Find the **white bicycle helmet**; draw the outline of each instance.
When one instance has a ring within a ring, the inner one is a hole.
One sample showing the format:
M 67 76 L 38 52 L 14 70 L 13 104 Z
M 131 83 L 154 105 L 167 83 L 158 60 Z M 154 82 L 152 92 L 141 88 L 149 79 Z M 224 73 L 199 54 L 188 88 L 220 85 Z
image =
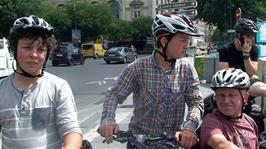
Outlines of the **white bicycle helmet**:
M 15 31 L 22 28 L 25 29 L 31 28 L 40 29 L 48 32 L 47 33 L 47 34 L 52 35 L 52 34 L 54 30 L 54 28 L 48 23 L 43 19 L 38 17 L 34 15 L 32 15 L 28 17 L 24 17 L 18 18 L 13 24 L 13 28 L 12 26 L 13 31 Z
M 212 79 L 212 84 L 211 88 L 213 89 L 220 88 L 233 88 L 244 89 L 248 89 L 250 85 L 250 80 L 248 74 L 244 72 L 240 69 L 230 68 L 226 68 L 228 69 L 222 69 L 215 73 Z
M 200 36 L 200 35 L 197 28 L 195 27 L 193 23 L 188 16 L 187 16 L 183 14 L 157 14 L 155 18 L 152 27 L 152 32 L 154 36 L 158 36 L 162 34 L 162 33 L 166 33 L 175 34 L 179 32 L 187 34 L 193 36 Z

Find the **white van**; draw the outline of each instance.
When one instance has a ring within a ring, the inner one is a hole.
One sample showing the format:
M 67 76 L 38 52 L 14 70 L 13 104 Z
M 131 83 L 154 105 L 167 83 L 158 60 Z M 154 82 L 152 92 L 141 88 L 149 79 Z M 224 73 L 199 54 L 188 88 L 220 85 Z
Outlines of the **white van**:
M 0 38 L 0 79 L 5 77 L 12 73 L 13 73 L 13 69 L 12 66 L 13 60 L 14 58 L 10 56 L 10 54 L 8 48 L 7 39 L 5 38 Z M 14 63 L 15 65 L 15 62 Z

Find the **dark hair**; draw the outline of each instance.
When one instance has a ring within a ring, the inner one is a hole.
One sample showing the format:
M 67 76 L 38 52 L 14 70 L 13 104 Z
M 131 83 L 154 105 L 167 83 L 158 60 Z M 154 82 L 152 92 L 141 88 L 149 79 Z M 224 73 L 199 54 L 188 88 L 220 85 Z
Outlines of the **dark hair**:
M 158 32 L 158 35 L 155 39 L 155 43 L 157 48 L 160 48 L 162 45 L 160 41 L 160 40 L 162 37 L 166 37 L 169 42 L 171 40 L 174 35 L 175 37 L 175 34 L 172 34 L 168 32 L 163 32 L 162 30 L 159 34 Z M 176 33 L 177 34 L 180 32 Z
M 51 52 L 53 49 L 55 45 L 54 44 L 54 40 L 55 40 L 54 36 L 49 35 L 46 30 L 38 29 L 34 28 L 30 28 L 24 29 L 25 28 L 20 28 L 14 31 L 15 30 L 12 30 L 10 31 L 9 40 L 9 46 L 12 53 L 13 51 L 14 57 L 14 59 L 17 59 L 17 49 L 18 41 L 22 38 L 24 38 L 37 39 L 38 37 L 42 37 L 43 41 L 43 45 L 44 43 L 47 47 L 47 54 L 46 61 L 47 61 L 49 57 Z

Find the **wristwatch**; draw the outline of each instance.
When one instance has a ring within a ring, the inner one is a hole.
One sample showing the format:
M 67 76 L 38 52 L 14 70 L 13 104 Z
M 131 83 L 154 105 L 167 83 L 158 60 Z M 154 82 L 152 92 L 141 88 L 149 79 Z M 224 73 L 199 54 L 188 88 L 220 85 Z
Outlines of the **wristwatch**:
M 243 53 L 243 58 L 244 60 L 248 60 L 250 58 L 250 54 L 248 53 Z

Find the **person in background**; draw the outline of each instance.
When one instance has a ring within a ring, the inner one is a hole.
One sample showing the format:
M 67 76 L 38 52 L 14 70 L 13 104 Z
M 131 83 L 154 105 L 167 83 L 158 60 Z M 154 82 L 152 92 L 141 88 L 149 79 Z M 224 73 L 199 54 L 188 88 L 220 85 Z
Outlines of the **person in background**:
M 255 36 L 258 31 L 258 30 L 255 23 L 251 20 L 244 18 L 242 18 L 238 21 L 237 21 L 234 27 L 235 30 L 234 41 L 226 45 L 222 48 L 218 50 L 219 52 L 219 60 L 220 58 L 219 67 L 220 69 L 227 68 L 235 68 L 240 69 L 246 72 L 250 77 L 256 74 L 257 69 L 258 65 L 258 49 L 256 45 L 254 44 L 255 38 Z
M 215 73 L 212 79 L 211 87 L 215 92 L 214 102 L 217 107 L 212 112 L 207 114 L 204 118 L 201 126 L 200 145 L 200 149 L 207 149 L 211 148 L 218 149 L 240 149 L 244 148 L 249 149 L 259 149 L 258 136 L 258 129 L 256 124 L 254 120 L 243 112 L 245 103 L 247 102 L 249 94 L 248 89 L 250 84 L 250 80 L 248 74 L 239 69 L 231 68 L 227 68 L 219 71 Z
M 251 90 L 249 91 L 251 95 L 257 95 L 262 96 L 264 93 L 264 91 L 260 89 L 260 87 L 262 83 L 258 79 L 254 79 L 258 68 L 258 47 L 254 44 L 255 42 L 255 36 L 258 31 L 258 30 L 255 23 L 251 20 L 244 18 L 240 18 L 236 23 L 234 27 L 235 31 L 234 41 L 223 47 L 223 48 L 219 49 L 219 59 L 220 57 L 219 67 L 220 69 L 227 68 L 235 68 L 240 69 L 247 73 L 251 79 L 252 84 L 251 85 Z M 245 109 L 244 112 L 251 116 L 256 122 L 259 128 L 259 132 L 265 131 L 263 117 L 264 119 L 264 114 L 261 110 L 259 114 L 252 114 L 252 107 L 255 103 L 254 97 L 250 96 Z
M 182 147 L 187 148 L 191 148 L 194 144 L 198 142 L 198 138 L 195 133 L 197 128 L 200 124 L 203 113 L 203 101 L 199 91 L 199 79 L 195 69 L 192 65 L 183 59 L 189 46 L 189 41 L 191 36 L 199 36 L 199 32 L 192 22 L 187 16 L 179 14 L 164 14 L 166 15 L 157 14 L 153 22 L 152 31 L 158 47 L 150 56 L 140 58 L 127 66 L 120 75 L 112 88 L 108 91 L 104 102 L 100 127 L 98 131 L 108 142 L 112 142 L 113 134 L 117 133 L 119 127 L 115 120 L 115 113 L 117 105 L 123 103 L 132 92 L 133 94 L 133 104 L 134 108 L 133 115 L 129 124 L 129 129 L 132 133 L 149 135 L 152 137 L 161 136 L 163 132 L 167 133 L 169 137 L 175 137 L 177 141 L 180 141 Z M 145 148 L 140 144 L 128 141 L 127 149 L 138 148 Z M 186 104 L 188 107 L 188 114 L 186 118 L 184 115 Z
M 82 133 L 77 118 L 77 111 L 72 91 L 68 83 L 62 79 L 45 71 L 45 65 L 51 52 L 54 47 L 53 31 L 54 31 L 53 27 L 43 19 L 36 16 L 32 15 L 28 17 L 23 17 L 16 19 L 10 31 L 9 44 L 10 48 L 13 52 L 17 68 L 14 73 L 0 81 L 0 123 L 2 127 L 2 148 L 26 149 L 33 148 L 60 149 L 58 148 L 73 149 L 80 149 L 82 145 Z

